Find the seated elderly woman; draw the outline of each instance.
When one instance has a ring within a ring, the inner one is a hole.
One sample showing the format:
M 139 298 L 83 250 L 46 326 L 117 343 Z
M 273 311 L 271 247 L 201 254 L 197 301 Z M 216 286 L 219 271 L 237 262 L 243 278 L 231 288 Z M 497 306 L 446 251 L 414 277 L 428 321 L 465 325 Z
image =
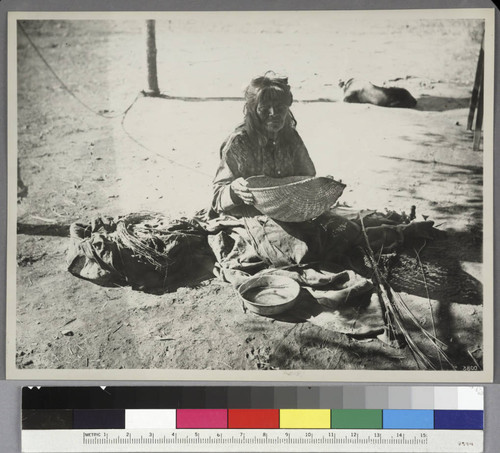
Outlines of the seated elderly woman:
M 225 141 L 221 149 L 221 159 L 214 183 L 214 195 L 212 207 L 217 213 L 227 213 L 238 216 L 255 214 L 255 210 L 247 207 L 253 205 L 254 197 L 248 188 L 246 179 L 251 176 L 262 175 L 278 178 L 290 176 L 315 176 L 316 172 L 307 150 L 295 127 L 297 123 L 290 109 L 293 99 L 287 79 L 267 73 L 266 75 L 253 79 L 245 92 L 244 122 Z
M 259 175 L 277 178 L 292 176 L 316 176 L 315 167 L 301 138 L 296 129 L 297 123 L 290 109 L 293 98 L 287 78 L 269 72 L 262 76 L 253 79 L 245 90 L 244 122 L 226 139 L 221 148 L 221 159 L 214 181 L 212 210 L 219 214 L 229 214 L 236 217 L 251 217 L 261 213 L 253 206 L 255 200 L 247 185 L 247 178 Z M 368 237 L 372 246 L 378 250 L 382 248 L 389 250 L 401 244 L 406 237 L 417 235 L 429 237 L 433 222 L 422 222 L 400 225 L 392 219 L 375 216 L 366 221 Z M 335 249 L 336 255 L 344 253 L 349 247 L 363 243 L 363 237 L 359 223 L 338 215 L 332 210 L 321 215 L 314 223 L 321 226 L 321 234 L 326 229 L 331 233 L 326 236 L 329 249 Z M 300 229 L 304 230 L 303 226 L 295 225 L 284 226 L 287 231 Z M 309 238 L 314 237 L 319 230 L 309 227 Z M 324 249 L 324 239 L 319 248 Z

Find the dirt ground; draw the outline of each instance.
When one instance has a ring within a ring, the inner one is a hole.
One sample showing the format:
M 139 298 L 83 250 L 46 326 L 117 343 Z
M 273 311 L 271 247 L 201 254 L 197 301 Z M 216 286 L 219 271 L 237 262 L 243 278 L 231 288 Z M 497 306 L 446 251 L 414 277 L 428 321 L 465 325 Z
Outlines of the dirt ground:
M 289 323 L 245 313 L 231 285 L 212 279 L 162 295 L 147 294 L 127 287 L 104 288 L 69 275 L 65 262 L 69 223 L 89 220 L 100 214 L 115 215 L 144 210 L 164 212 L 172 218 L 190 214 L 209 204 L 211 179 L 216 170 L 220 144 L 242 118 L 242 101 L 227 98 L 242 97 L 242 89 L 252 77 L 271 69 L 288 75 L 296 101 L 292 107 L 300 133 L 320 174 L 331 174 L 348 185 L 341 201 L 355 208 L 407 211 L 415 204 L 419 220 L 425 215 L 449 235 L 438 244 L 430 243 L 420 254 L 429 278 L 430 297 L 439 338 L 447 345 L 458 369 L 476 369 L 482 365 L 482 301 L 483 151 L 472 151 L 472 135 L 465 127 L 483 26 L 479 21 L 394 19 L 359 20 L 280 17 L 247 15 L 239 21 L 216 14 L 204 19 L 175 17 L 157 22 L 158 72 L 161 91 L 180 99 L 137 98 L 122 124 L 120 115 L 146 85 L 144 23 L 138 22 L 70 21 L 24 22 L 24 27 L 52 67 L 74 93 L 95 111 L 118 117 L 108 120 L 91 112 L 68 95 L 38 57 L 22 32 L 18 32 L 18 155 L 22 177 L 30 192 L 18 206 L 16 363 L 19 368 L 74 369 L 416 369 L 416 364 L 408 348 L 394 349 L 377 340 L 359 341 L 308 323 Z M 393 109 L 341 103 L 337 80 L 355 76 L 408 89 L 418 101 L 417 109 Z M 428 304 L 420 278 L 409 260 L 411 271 L 395 276 L 394 283 L 404 298 L 416 306 Z M 421 323 L 430 328 L 428 315 Z

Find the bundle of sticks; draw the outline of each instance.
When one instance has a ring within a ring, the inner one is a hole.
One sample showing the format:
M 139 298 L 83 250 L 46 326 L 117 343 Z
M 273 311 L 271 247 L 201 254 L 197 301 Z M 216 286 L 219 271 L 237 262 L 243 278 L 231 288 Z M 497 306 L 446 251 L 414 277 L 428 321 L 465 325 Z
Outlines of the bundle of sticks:
M 446 345 L 437 338 L 433 311 L 430 298 L 427 289 L 427 294 L 432 324 L 432 333 L 424 328 L 405 302 L 401 295 L 393 289 L 381 271 L 367 235 L 362 215 L 359 216 L 364 239 L 363 250 L 373 271 L 372 278 L 378 299 L 380 303 L 386 327 L 384 335 L 387 343 L 397 347 L 407 346 L 411 352 L 419 369 L 435 370 L 440 369 L 457 369 L 445 351 Z M 427 340 L 431 342 L 437 353 L 437 361 L 427 355 L 411 336 L 408 323 L 412 324 Z M 415 250 L 425 286 L 427 287 L 424 270 L 420 259 L 419 252 Z

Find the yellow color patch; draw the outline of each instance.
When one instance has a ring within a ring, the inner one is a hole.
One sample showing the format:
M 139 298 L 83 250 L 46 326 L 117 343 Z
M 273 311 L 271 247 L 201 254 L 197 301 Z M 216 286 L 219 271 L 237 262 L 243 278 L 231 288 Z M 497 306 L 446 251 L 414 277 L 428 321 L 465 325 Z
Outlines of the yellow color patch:
M 331 426 L 331 411 L 328 409 L 280 409 L 280 428 L 289 429 L 329 429 Z

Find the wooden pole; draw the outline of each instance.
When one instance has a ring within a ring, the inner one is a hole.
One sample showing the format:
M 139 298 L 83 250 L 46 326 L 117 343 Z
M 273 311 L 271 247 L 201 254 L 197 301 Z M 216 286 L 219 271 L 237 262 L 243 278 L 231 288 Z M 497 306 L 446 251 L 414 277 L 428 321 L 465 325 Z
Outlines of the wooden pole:
M 484 80 L 483 78 L 479 89 L 478 100 L 478 107 L 476 117 L 476 121 L 473 140 L 473 150 L 478 151 L 480 147 L 480 143 L 482 134 L 483 114 L 484 104 Z
M 477 107 L 479 96 L 479 92 L 483 77 L 484 65 L 484 32 L 483 34 L 478 61 L 473 88 L 469 108 L 469 114 L 467 124 L 467 130 L 472 130 L 472 127 L 474 116 L 475 111 Z
M 148 89 L 145 93 L 149 96 L 159 96 L 160 92 L 158 85 L 157 70 L 157 65 L 156 58 L 157 54 L 155 34 L 155 20 L 147 20 L 147 59 L 148 81 Z

